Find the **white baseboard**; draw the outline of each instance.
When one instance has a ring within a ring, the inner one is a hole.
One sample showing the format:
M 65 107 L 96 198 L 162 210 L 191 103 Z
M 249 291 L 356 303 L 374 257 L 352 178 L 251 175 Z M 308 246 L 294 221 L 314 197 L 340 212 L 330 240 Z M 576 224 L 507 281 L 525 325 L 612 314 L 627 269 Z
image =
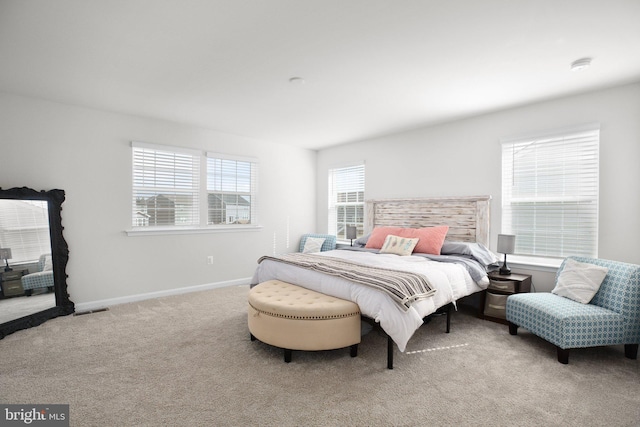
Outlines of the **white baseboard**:
M 148 293 L 143 294 L 139 294 L 96 301 L 75 304 L 75 312 L 93 311 L 99 309 L 103 309 L 111 306 L 139 301 L 156 298 L 176 295 L 224 287 L 240 285 L 248 285 L 252 278 L 244 278 L 227 281 L 205 284 Z

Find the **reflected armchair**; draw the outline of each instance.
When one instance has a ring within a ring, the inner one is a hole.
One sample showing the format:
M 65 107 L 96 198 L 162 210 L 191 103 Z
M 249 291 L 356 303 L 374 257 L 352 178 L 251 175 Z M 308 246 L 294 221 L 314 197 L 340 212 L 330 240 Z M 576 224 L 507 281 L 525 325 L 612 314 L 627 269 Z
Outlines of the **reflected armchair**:
M 38 271 L 24 276 L 22 278 L 22 286 L 27 296 L 31 296 L 34 289 L 46 288 L 50 291 L 54 291 L 54 278 L 52 260 L 51 254 L 45 254 L 40 256 L 38 263 Z

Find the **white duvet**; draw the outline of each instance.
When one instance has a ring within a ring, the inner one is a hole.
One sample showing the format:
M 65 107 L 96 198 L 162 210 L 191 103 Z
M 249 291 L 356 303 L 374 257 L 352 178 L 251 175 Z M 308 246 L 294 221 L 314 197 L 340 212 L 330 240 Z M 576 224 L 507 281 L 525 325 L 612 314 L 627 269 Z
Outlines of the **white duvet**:
M 414 302 L 409 311 L 404 311 L 387 294 L 375 289 L 337 277 L 324 274 L 287 264 L 266 259 L 259 264 L 252 280 L 252 285 L 274 279 L 283 281 L 339 298 L 352 301 L 359 305 L 362 314 L 375 320 L 397 345 L 400 351 L 404 351 L 408 341 L 414 333 L 423 323 L 422 319 L 448 303 L 486 288 L 489 280 L 478 283 L 474 282 L 465 267 L 459 264 L 439 262 L 416 256 L 400 256 L 392 254 L 378 254 L 366 252 L 334 250 L 313 254 L 319 256 L 327 256 L 378 267 L 415 272 L 426 276 L 430 284 L 437 291 L 434 295 L 426 299 Z

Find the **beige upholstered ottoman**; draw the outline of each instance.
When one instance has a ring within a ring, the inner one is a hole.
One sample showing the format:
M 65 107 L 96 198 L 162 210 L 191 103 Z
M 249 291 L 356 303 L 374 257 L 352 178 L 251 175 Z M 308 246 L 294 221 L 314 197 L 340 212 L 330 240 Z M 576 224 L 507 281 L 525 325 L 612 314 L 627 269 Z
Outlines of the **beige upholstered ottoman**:
M 265 343 L 284 349 L 285 362 L 291 362 L 291 350 L 327 350 L 350 347 L 351 357 L 355 357 L 361 337 L 360 330 L 361 326 L 359 306 L 355 303 L 330 296 L 277 280 L 271 280 L 256 285 L 250 290 L 248 298 L 248 324 L 252 341 L 257 339 Z

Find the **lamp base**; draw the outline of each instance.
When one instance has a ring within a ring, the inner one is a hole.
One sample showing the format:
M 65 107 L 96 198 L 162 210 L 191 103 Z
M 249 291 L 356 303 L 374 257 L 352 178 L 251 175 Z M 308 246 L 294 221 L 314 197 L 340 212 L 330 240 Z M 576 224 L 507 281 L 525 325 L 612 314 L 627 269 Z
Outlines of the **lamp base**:
M 504 259 L 503 264 L 499 271 L 500 274 L 503 275 L 510 275 L 511 273 L 511 269 L 508 267 L 507 262 L 507 254 L 505 252 L 504 256 Z
M 504 266 L 500 268 L 499 273 L 502 275 L 510 275 L 511 273 L 511 269 L 508 267 Z

